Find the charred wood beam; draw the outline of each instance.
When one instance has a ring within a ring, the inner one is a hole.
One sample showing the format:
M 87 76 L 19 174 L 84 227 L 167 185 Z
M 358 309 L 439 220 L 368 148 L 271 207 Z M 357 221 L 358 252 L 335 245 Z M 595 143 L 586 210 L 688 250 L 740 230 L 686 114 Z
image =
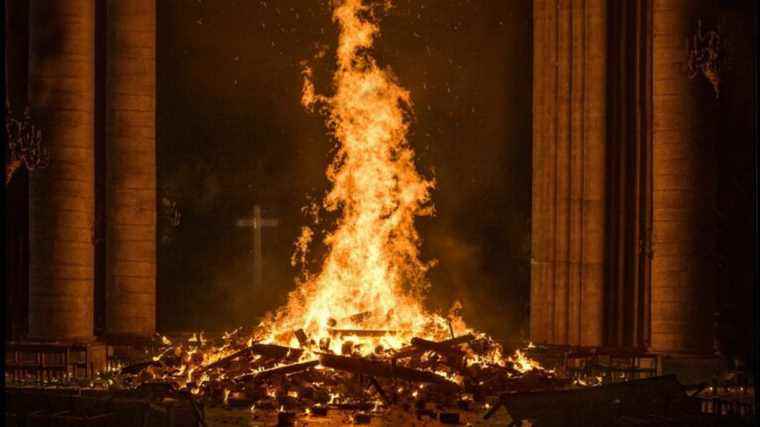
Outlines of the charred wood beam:
M 369 377 L 369 379 L 370 383 L 375 390 L 386 405 L 390 405 L 392 403 L 391 402 L 387 395 L 375 377 Z
M 253 344 L 250 348 L 252 353 L 273 358 L 287 358 L 300 356 L 303 352 L 303 350 L 294 348 L 281 346 L 273 344 Z
M 445 342 L 441 343 L 424 339 L 416 337 L 411 340 L 411 344 L 416 347 L 435 352 L 445 356 L 453 356 L 460 355 L 463 353 L 453 345 L 447 345 Z
M 454 390 L 460 389 L 459 385 L 431 372 L 417 370 L 415 369 L 397 366 L 388 363 L 357 358 L 348 357 L 325 354 L 321 354 L 320 359 L 323 366 L 352 373 L 374 377 L 392 378 L 415 382 L 436 384 Z
M 470 334 L 469 334 L 438 342 L 431 341 L 416 337 L 412 339 L 412 345 L 402 348 L 392 356 L 392 359 L 398 359 L 418 355 L 427 351 L 434 351 L 444 355 L 449 355 L 456 350 L 452 349 L 458 345 L 468 343 L 475 339 L 474 335 Z
M 254 354 L 249 346 L 232 354 L 200 368 L 197 372 L 204 372 L 208 370 L 227 366 L 236 360 L 241 358 L 246 359 L 251 358 Z
M 492 394 L 501 392 L 518 393 L 545 391 L 551 391 L 561 389 L 569 385 L 570 380 L 562 378 L 557 378 L 548 376 L 538 373 L 530 373 L 519 377 L 505 378 L 501 376 L 492 377 L 477 384 L 472 386 L 472 388 L 482 394 Z
M 312 360 L 314 361 L 309 361 L 282 366 L 252 374 L 242 376 L 237 379 L 238 382 L 246 382 L 251 381 L 256 382 L 260 382 L 275 376 L 284 375 L 300 372 L 313 368 L 319 364 L 319 360 Z
M 238 358 L 248 358 L 254 355 L 259 355 L 269 359 L 273 359 L 277 360 L 282 359 L 299 357 L 304 350 L 271 344 L 262 344 L 256 343 L 247 347 L 217 361 L 205 366 L 198 371 L 201 372 L 211 369 L 226 366 Z
M 309 341 L 308 337 L 304 331 L 302 330 L 304 329 L 299 329 L 294 332 L 294 334 L 298 340 L 301 347 L 303 348 L 308 347 L 309 343 Z

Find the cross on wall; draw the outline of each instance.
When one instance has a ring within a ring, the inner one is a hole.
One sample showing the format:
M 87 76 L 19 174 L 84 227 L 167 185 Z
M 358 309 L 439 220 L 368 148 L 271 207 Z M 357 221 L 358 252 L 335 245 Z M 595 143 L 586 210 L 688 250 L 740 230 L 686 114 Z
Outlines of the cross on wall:
M 239 219 L 236 224 L 239 227 L 253 228 L 254 238 L 254 286 L 259 286 L 263 284 L 262 235 L 262 229 L 266 227 L 275 227 L 279 225 L 279 220 L 276 218 L 266 218 L 262 217 L 261 207 L 255 204 L 253 212 L 253 217 Z

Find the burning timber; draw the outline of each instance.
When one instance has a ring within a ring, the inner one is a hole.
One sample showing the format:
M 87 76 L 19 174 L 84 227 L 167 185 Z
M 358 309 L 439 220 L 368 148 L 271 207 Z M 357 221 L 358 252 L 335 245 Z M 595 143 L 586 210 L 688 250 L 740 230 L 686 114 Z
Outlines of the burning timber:
M 496 342 L 482 334 L 471 333 L 440 341 L 415 337 L 397 349 L 377 349 L 370 354 L 363 354 L 358 347 L 350 347 L 351 352 L 339 354 L 322 348 L 306 335 L 293 333 L 293 342 L 304 341 L 300 347 L 261 342 L 240 329 L 219 337 L 207 337 L 203 334 L 171 340 L 158 336 L 146 349 L 154 356 L 142 361 L 108 369 L 91 382 L 79 384 L 80 403 L 67 402 L 69 406 L 95 405 L 91 411 L 119 411 L 121 406 L 139 404 L 142 411 L 159 410 L 176 419 L 179 410 L 188 419 L 202 424 L 209 413 L 262 420 L 294 423 L 322 417 L 330 421 L 348 417 L 356 423 L 377 418 L 390 425 L 407 425 L 428 419 L 443 423 L 482 421 L 506 426 L 505 418 L 538 420 L 547 425 L 614 425 L 618 418 L 637 421 L 657 417 L 688 420 L 687 425 L 728 425 L 718 418 L 751 414 L 751 404 L 745 408 L 727 398 L 724 402 L 716 399 L 713 388 L 706 384 L 682 387 L 673 377 L 651 377 L 642 379 L 613 383 L 615 376 L 599 377 L 594 369 L 606 355 L 619 355 L 615 350 L 541 346 L 531 346 L 507 356 Z M 570 369 L 575 363 L 556 365 L 557 371 L 545 369 L 526 355 L 542 357 L 558 351 L 567 362 L 572 356 L 594 354 L 579 370 Z M 41 390 L 38 384 L 16 384 L 14 398 L 34 395 L 34 390 Z M 71 379 L 68 384 L 46 384 L 51 393 L 71 389 Z M 752 393 L 745 383 L 735 397 L 751 398 Z M 576 375 L 586 369 L 592 377 Z M 628 351 L 620 354 L 646 355 Z
M 553 371 L 545 369 L 518 353 L 512 357 L 504 357 L 500 346 L 485 335 L 468 334 L 441 341 L 435 341 L 414 337 L 408 344 L 397 349 L 378 349 L 365 356 L 354 346 L 341 355 L 321 347 L 303 333 L 294 333 L 294 337 L 302 344 L 300 348 L 259 342 L 238 330 L 213 340 L 202 335 L 175 342 L 161 336 L 151 347 L 155 355 L 148 360 L 135 363 L 102 373 L 99 379 L 109 381 L 111 389 L 142 390 L 153 389 L 172 390 L 194 398 L 205 405 L 250 408 L 260 411 L 280 409 L 311 412 L 312 408 L 377 412 L 395 407 L 420 409 L 427 402 L 454 409 L 462 407 L 462 402 L 497 402 L 503 394 L 519 390 L 553 390 L 565 387 L 571 382 L 559 379 Z

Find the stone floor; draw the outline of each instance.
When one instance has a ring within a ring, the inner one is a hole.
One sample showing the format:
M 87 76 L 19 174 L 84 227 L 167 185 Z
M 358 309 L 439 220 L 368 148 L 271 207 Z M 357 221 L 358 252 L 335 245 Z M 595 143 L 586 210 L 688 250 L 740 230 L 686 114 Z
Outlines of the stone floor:
M 209 427 L 238 426 L 273 426 L 277 424 L 277 413 L 269 411 L 261 411 L 253 413 L 247 410 L 233 410 L 221 408 L 206 408 L 206 422 Z M 410 426 L 423 427 L 445 426 L 441 422 L 427 418 L 420 420 L 412 414 L 399 409 L 389 411 L 383 414 L 373 414 L 370 423 L 365 425 L 377 427 L 384 426 Z M 355 425 L 351 419 L 352 411 L 329 411 L 327 417 L 302 416 L 297 419 L 294 426 L 327 426 L 334 427 Z M 483 420 L 483 412 L 460 412 L 460 426 L 506 426 L 511 421 L 506 411 L 502 409 L 487 421 Z

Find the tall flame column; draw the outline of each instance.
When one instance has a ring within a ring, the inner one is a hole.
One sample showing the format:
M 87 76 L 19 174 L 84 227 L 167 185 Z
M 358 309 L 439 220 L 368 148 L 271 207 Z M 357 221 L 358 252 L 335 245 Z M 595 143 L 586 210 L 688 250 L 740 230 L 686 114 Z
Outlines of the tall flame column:
M 109 336 L 144 336 L 155 332 L 156 253 L 155 241 L 156 211 L 155 106 L 155 52 L 156 12 L 154 0 L 113 1 L 107 2 L 107 79 L 106 88 L 107 110 L 106 114 L 107 176 L 107 214 L 106 331 Z
M 606 2 L 602 0 L 569 1 L 551 0 L 536 0 L 533 7 L 534 65 L 533 95 L 534 100 L 531 299 L 531 337 L 535 342 L 580 345 L 601 345 L 603 338 L 604 234 L 605 221 L 606 57 Z
M 30 182 L 30 251 L 29 334 L 31 338 L 78 340 L 89 340 L 93 338 L 94 255 L 92 231 L 94 208 L 94 0 L 30 1 L 30 104 L 44 132 L 44 142 L 49 151 L 51 161 L 49 166 L 32 174 Z

